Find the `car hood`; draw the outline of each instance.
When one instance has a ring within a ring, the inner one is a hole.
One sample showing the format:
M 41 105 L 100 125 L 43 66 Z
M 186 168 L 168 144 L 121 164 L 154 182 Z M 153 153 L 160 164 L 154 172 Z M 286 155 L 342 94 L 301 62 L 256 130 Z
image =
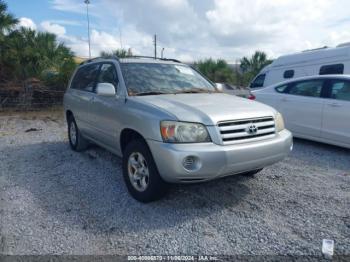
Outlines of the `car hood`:
M 220 121 L 232 120 L 258 117 L 273 116 L 276 112 L 273 108 L 255 101 L 226 94 L 220 93 L 214 93 L 208 94 L 201 93 L 199 94 L 181 94 L 155 95 L 134 97 L 135 100 L 149 104 L 167 111 L 170 114 L 176 117 L 179 121 L 194 122 L 202 123 L 206 125 L 215 125 Z

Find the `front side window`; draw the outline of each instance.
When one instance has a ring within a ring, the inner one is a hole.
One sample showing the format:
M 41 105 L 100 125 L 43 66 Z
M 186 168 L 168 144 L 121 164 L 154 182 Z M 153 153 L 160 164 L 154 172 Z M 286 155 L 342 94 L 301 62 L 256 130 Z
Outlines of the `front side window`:
M 335 74 L 343 74 L 344 70 L 344 64 L 334 64 L 332 65 L 325 65 L 321 67 L 319 73 L 320 75 Z
M 253 88 L 263 87 L 264 85 L 265 77 L 267 76 L 264 74 L 260 74 L 262 75 L 258 75 L 251 84 L 250 87 Z
M 333 80 L 331 83 L 331 98 L 335 99 L 340 100 L 350 101 L 350 83 L 349 81 L 339 80 Z
M 118 85 L 118 79 L 117 72 L 114 65 L 109 63 L 108 64 L 104 64 L 101 66 L 100 73 L 98 79 L 98 83 L 109 83 L 113 84 L 116 89 Z
M 124 81 L 128 90 L 128 95 L 141 95 L 187 93 L 217 92 L 216 88 L 195 70 L 188 66 L 184 65 L 155 63 L 122 63 L 121 65 Z
M 75 75 L 71 85 L 71 88 L 86 91 L 92 92 L 94 88 L 96 80 L 97 75 L 99 70 L 99 64 L 93 64 L 91 65 L 87 65 L 80 68 Z
M 323 84 L 323 80 L 310 80 L 306 81 L 298 82 L 292 85 L 288 91 L 289 94 L 302 96 L 313 97 L 320 97 Z

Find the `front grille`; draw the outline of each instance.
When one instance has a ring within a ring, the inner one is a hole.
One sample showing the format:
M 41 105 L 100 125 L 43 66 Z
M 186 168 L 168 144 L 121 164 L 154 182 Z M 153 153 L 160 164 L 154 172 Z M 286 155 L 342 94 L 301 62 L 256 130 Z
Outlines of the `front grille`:
M 247 142 L 265 139 L 273 137 L 275 134 L 275 123 L 273 117 L 263 117 L 259 118 L 236 120 L 219 122 L 218 125 L 223 144 L 229 144 Z

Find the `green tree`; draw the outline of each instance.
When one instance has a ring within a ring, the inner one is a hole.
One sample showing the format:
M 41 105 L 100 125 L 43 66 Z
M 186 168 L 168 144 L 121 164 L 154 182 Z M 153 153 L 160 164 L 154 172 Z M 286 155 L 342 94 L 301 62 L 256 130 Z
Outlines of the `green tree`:
M 268 59 L 266 53 L 265 53 L 261 51 L 256 51 L 250 58 L 244 57 L 240 60 L 240 67 L 243 73 L 248 73 L 253 76 L 254 76 L 259 73 L 261 69 L 272 62 L 272 60 Z
M 5 51 L 4 63 L 8 76 L 15 80 L 23 82 L 30 77 L 35 77 L 51 83 L 56 82 L 63 87 L 67 83 L 70 76 L 75 67 L 75 63 L 73 59 L 73 54 L 69 48 L 65 47 L 62 43 L 58 43 L 55 35 L 47 32 L 39 32 L 26 28 L 22 27 L 13 31 L 8 34 L 6 43 L 4 46 Z
M 13 15 L 8 13 L 7 10 L 7 5 L 4 1 L 0 0 L 0 35 L 3 35 L 5 30 L 10 30 L 18 23 L 18 19 L 16 19 Z
M 234 78 L 232 69 L 229 66 L 226 61 L 222 59 L 214 60 L 212 58 L 208 58 L 210 59 L 201 60 L 195 63 L 194 66 L 203 74 L 212 81 L 215 82 L 222 82 L 233 83 Z
M 118 49 L 111 51 L 102 51 L 100 54 L 101 57 L 108 58 L 115 56 L 119 57 L 120 58 L 129 57 L 133 55 L 131 49 L 129 48 L 128 50 L 124 49 Z
M 4 63 L 3 65 L 5 51 L 4 46 L 6 42 L 6 33 L 7 33 L 12 29 L 13 29 L 18 22 L 18 21 L 13 15 L 8 13 L 7 10 L 7 5 L 4 1 L 0 0 L 0 79 L 3 79 Z

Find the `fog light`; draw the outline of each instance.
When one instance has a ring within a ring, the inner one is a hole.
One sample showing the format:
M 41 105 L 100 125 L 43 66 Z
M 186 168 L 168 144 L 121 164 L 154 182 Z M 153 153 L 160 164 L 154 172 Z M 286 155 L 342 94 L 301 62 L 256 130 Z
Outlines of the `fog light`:
M 195 156 L 188 156 L 183 159 L 183 166 L 186 170 L 191 171 L 195 171 L 201 168 L 201 162 L 199 158 Z

